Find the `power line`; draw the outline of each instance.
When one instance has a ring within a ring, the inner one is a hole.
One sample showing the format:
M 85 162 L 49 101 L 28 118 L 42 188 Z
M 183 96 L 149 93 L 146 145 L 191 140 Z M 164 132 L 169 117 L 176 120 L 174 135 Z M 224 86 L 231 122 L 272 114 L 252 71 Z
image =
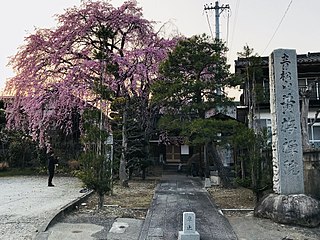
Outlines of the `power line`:
M 227 31 L 226 40 L 226 45 L 228 48 L 229 34 L 229 25 L 230 15 L 230 11 L 228 11 L 227 22 L 227 26 L 226 33 Z
M 234 38 L 236 26 L 237 23 L 238 13 L 240 2 L 240 0 L 237 0 L 236 4 L 235 13 L 233 24 L 233 27 L 231 37 L 230 45 L 228 55 L 230 55 L 232 48 Z
M 204 12 L 206 12 L 206 16 L 208 24 L 212 39 L 214 39 L 214 37 L 212 29 L 209 18 L 207 11 Z
M 269 46 L 271 42 L 275 36 L 283 21 L 293 1 L 294 0 L 291 0 L 284 14 L 281 19 L 270 40 L 265 48 L 262 53 L 262 55 L 263 55 Z

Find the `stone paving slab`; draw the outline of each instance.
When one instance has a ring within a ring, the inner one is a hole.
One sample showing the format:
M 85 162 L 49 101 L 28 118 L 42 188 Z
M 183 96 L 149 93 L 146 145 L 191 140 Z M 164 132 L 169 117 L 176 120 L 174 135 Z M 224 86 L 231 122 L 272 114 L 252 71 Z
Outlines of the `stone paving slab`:
M 232 240 L 237 238 L 229 222 L 219 211 L 210 198 L 201 181 L 197 178 L 173 175 L 171 176 L 164 176 L 156 189 L 153 201 L 146 218 L 140 235 L 139 240 L 160 239 L 168 240 L 171 239 L 178 239 L 178 232 L 182 230 L 182 222 L 183 212 L 194 212 L 196 215 L 196 231 L 198 231 L 202 240 L 213 240 L 217 239 L 222 240 Z
M 85 223 L 78 224 L 62 223 L 58 223 L 53 226 L 55 227 L 50 228 L 50 233 L 48 239 L 49 240 L 61 240 L 65 239 L 70 240 L 93 240 L 95 239 L 92 235 L 102 230 L 103 228 L 102 226 L 91 224 L 83 224 Z

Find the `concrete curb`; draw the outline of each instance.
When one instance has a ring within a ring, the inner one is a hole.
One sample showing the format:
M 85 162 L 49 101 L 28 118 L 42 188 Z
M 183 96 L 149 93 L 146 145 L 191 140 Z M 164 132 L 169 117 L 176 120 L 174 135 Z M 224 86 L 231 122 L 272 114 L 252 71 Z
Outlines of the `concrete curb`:
M 154 190 L 153 199 L 152 197 L 152 202 L 151 202 L 149 207 L 145 218 L 143 223 L 142 224 L 139 235 L 138 240 L 145 240 L 147 236 L 148 231 L 151 220 L 151 215 L 154 213 L 152 212 L 155 204 L 155 200 L 157 197 L 157 191 L 159 190 L 160 186 L 160 182 L 158 182 Z
M 148 231 L 151 220 L 152 211 L 150 211 L 150 210 L 152 206 L 152 203 L 150 207 L 148 210 L 145 218 L 142 224 L 139 235 L 138 240 L 145 240 L 147 236 Z
M 47 240 L 49 235 L 46 231 L 47 231 L 49 227 L 53 225 L 57 222 L 63 217 L 68 213 L 76 208 L 76 206 L 83 202 L 90 196 L 95 192 L 93 190 L 89 190 L 88 192 L 74 200 L 68 204 L 62 207 L 48 222 L 42 225 L 39 229 L 37 234 L 35 238 L 35 240 Z

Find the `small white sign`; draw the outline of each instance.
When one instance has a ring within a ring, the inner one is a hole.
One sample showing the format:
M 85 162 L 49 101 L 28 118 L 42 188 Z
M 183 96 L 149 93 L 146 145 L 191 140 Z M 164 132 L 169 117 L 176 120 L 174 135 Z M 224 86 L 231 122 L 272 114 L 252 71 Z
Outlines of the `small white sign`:
M 195 213 L 193 212 L 184 212 L 183 215 L 183 233 L 195 233 Z
M 189 145 L 181 145 L 181 155 L 189 155 Z

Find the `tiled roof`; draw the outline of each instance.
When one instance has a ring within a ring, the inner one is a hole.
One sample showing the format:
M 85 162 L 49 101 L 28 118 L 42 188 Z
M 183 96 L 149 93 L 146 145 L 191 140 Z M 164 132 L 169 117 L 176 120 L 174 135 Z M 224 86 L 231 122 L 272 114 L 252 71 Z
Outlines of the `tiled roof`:
M 298 54 L 297 57 L 297 63 L 320 63 L 320 52 L 317 52 L 311 53 L 310 52 L 306 54 Z M 244 58 L 238 58 L 235 62 L 236 67 L 242 67 L 247 65 L 247 60 Z M 266 56 L 262 56 L 264 57 L 261 57 L 262 65 L 268 65 L 269 59 L 270 58 Z
M 297 62 L 300 63 L 309 63 L 320 62 L 320 52 L 314 52 L 316 53 L 301 54 L 297 55 Z

